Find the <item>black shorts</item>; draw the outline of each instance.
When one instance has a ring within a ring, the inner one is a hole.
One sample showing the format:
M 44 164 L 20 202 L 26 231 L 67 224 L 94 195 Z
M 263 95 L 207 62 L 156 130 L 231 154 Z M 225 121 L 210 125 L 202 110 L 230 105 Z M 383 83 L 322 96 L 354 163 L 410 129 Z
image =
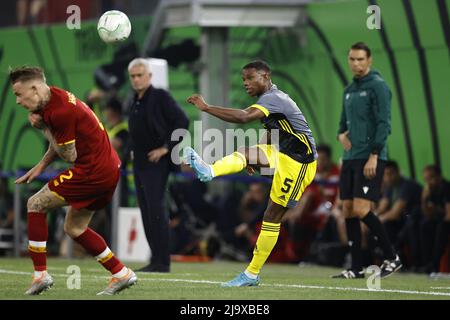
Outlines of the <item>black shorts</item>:
M 355 198 L 361 198 L 376 202 L 381 198 L 381 187 L 385 165 L 385 160 L 378 160 L 376 172 L 376 176 L 372 179 L 368 179 L 364 176 L 363 171 L 365 165 L 368 159 L 357 159 L 355 160 L 344 160 L 340 174 L 339 189 L 340 187 L 340 200 L 351 200 Z

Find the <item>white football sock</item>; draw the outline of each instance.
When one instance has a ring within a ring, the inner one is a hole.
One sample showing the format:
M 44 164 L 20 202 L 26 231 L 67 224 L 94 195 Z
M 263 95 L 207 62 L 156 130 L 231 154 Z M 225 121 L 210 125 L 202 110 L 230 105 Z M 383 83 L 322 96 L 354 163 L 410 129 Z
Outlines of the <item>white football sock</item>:
M 128 271 L 128 268 L 127 267 L 123 267 L 120 271 L 112 275 L 113 277 L 117 278 L 121 278 L 127 275 Z
M 257 277 L 258 275 L 252 273 L 246 270 L 244 272 L 247 277 L 251 279 L 257 279 Z

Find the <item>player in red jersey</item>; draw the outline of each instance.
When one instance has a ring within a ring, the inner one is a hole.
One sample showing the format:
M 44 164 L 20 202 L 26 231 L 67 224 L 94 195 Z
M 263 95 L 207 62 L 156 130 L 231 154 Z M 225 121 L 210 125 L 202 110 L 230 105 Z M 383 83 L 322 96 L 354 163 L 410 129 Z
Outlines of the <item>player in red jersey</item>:
M 103 208 L 111 200 L 119 178 L 120 160 L 111 145 L 104 127 L 89 107 L 71 93 L 59 88 L 46 85 L 44 71 L 38 67 L 21 67 L 10 71 L 10 79 L 17 103 L 29 111 L 29 120 L 33 126 L 42 130 L 49 142 L 49 147 L 41 161 L 24 175 L 14 182 L 19 183 L 28 183 L 44 171 L 44 169 L 58 157 L 74 165 L 61 173 L 30 198 L 27 203 L 28 223 L 29 252 L 33 262 L 35 271 L 32 284 L 26 294 L 37 295 L 53 286 L 53 280 L 46 270 L 46 242 L 48 237 L 47 220 L 46 214 L 53 209 L 69 205 L 63 230 L 99 261 L 113 276 L 107 288 L 98 294 L 112 295 L 136 283 L 137 278 L 134 272 L 122 264 L 113 254 L 102 237 L 88 227 L 94 211 Z

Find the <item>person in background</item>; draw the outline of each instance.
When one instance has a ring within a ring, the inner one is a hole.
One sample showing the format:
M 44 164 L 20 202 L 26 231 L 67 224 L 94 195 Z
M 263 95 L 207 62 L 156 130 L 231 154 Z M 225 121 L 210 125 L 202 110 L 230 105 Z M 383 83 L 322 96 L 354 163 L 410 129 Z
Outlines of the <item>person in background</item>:
M 121 167 L 122 176 L 121 185 L 121 201 L 120 205 L 124 207 L 128 207 L 128 193 L 129 195 L 128 181 L 126 173 L 128 167 L 130 154 L 128 123 L 123 117 L 122 103 L 116 98 L 112 98 L 108 100 L 105 108 L 104 113 L 106 127 L 111 144 L 118 154 L 122 164 Z
M 0 228 L 13 228 L 14 214 L 13 201 L 13 197 L 12 193 L 8 189 L 8 179 L 0 175 Z M 0 174 L 1 172 L 1 162 L 0 164 Z
M 248 190 L 241 199 L 238 210 L 240 223 L 234 228 L 234 236 L 238 247 L 244 252 L 250 254 L 254 245 L 253 241 L 255 234 L 258 231 L 256 227 L 263 217 L 264 211 L 267 205 L 267 192 L 268 194 L 267 185 L 263 182 L 251 183 Z
M 383 225 L 373 211 L 375 204 L 380 198 L 382 180 L 385 162 L 387 158 L 387 140 L 391 130 L 391 101 L 392 95 L 390 90 L 378 71 L 371 69 L 372 61 L 371 50 L 365 43 L 359 42 L 352 45 L 348 53 L 348 60 L 349 66 L 354 76 L 353 81 L 345 88 L 342 101 L 343 103 L 337 138 L 344 148 L 339 190 L 340 198 L 343 202 L 343 214 L 346 219 L 346 228 L 352 261 L 351 268 L 332 277 L 347 279 L 364 278 L 361 244 L 361 220 L 378 240 L 379 244 L 383 251 L 385 258 L 381 268 L 381 278 L 388 276 L 401 268 L 402 264 L 391 243 Z
M 443 178 L 439 167 L 435 165 L 429 165 L 424 168 L 423 173 L 425 184 L 422 195 L 422 210 L 424 215 L 424 219 L 421 230 L 422 248 L 423 260 L 427 262 L 426 271 L 431 276 L 439 271 L 439 267 L 440 261 L 448 242 L 450 231 L 450 182 Z
M 129 129 L 131 144 L 131 149 L 133 153 L 133 168 L 137 198 L 141 213 L 145 234 L 151 250 L 151 258 L 150 263 L 137 271 L 144 272 L 170 272 L 169 216 L 164 204 L 165 193 L 168 176 L 174 165 L 171 159 L 171 151 L 180 141 L 171 140 L 172 132 L 177 129 L 188 129 L 189 121 L 185 113 L 166 90 L 156 88 L 151 85 L 152 74 L 148 60 L 141 58 L 136 58 L 129 63 L 128 71 L 131 83 L 135 93 L 129 112 Z
M 105 127 L 111 144 L 119 156 L 121 163 L 121 177 L 119 181 L 120 189 L 120 200 L 119 207 L 128 207 L 129 186 L 129 182 L 126 175 L 127 168 L 129 164 L 129 144 L 128 123 L 123 120 L 122 111 L 122 104 L 117 98 L 113 97 L 106 100 L 103 115 L 104 120 L 105 118 Z M 96 212 L 91 222 L 91 227 L 95 228 L 105 239 L 109 243 L 111 239 L 112 203 L 109 203 L 105 208 Z
M 286 252 L 295 251 L 295 261 L 304 260 L 309 253 L 311 244 L 328 223 L 332 224 L 333 217 L 331 210 L 337 198 L 338 192 L 339 169 L 337 165 L 333 163 L 331 149 L 328 145 L 323 144 L 317 146 L 317 152 L 318 156 L 317 163 L 317 171 L 314 180 L 306 189 L 304 194 L 296 207 L 287 211 L 282 227 L 287 228 L 290 240 L 287 241 Z

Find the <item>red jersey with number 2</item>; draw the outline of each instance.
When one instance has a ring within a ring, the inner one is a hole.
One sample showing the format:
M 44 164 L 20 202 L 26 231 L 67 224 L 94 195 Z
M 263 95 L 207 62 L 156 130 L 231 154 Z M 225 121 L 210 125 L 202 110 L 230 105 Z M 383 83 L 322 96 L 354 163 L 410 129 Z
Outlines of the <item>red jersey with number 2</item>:
M 119 176 L 120 161 L 118 155 L 111 145 L 105 129 L 94 113 L 86 104 L 75 97 L 72 93 L 56 87 L 50 87 L 51 93 L 51 99 L 40 113 L 58 145 L 75 144 L 77 155 L 73 168 L 68 169 L 49 182 L 49 188 L 77 209 L 86 207 L 95 210 L 105 206 L 110 200 L 115 189 Z

